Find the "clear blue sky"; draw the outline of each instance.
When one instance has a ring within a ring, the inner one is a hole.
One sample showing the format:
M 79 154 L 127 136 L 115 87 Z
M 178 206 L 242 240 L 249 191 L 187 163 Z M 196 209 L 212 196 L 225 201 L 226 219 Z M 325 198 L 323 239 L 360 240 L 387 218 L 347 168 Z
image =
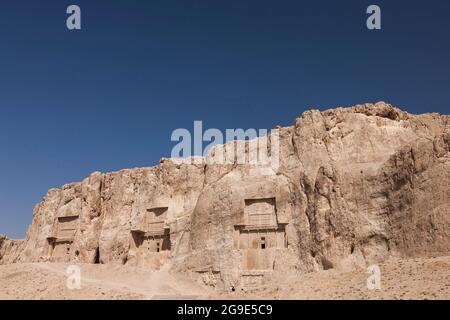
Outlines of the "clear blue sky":
M 387 101 L 413 113 L 432 112 L 450 113 L 450 4 L 449 0 L 421 1 L 366 1 L 362 0 L 266 1 L 179 0 L 125 1 L 64 0 L 46 1 L 1 0 L 0 8 L 0 232 L 15 238 L 23 237 L 32 217 L 32 210 L 50 188 L 80 180 L 94 171 L 106 172 L 130 167 L 154 165 L 162 156 L 169 156 L 174 143 L 170 141 L 171 132 L 178 127 L 192 129 L 194 120 L 202 120 L 207 128 L 271 128 L 278 124 L 289 125 L 306 109 L 349 105 L 365 102 Z M 382 8 L 382 31 L 369 31 L 365 26 L 367 5 L 376 3 Z M 82 30 L 74 32 L 66 30 L 66 6 L 77 3 L 82 9 Z

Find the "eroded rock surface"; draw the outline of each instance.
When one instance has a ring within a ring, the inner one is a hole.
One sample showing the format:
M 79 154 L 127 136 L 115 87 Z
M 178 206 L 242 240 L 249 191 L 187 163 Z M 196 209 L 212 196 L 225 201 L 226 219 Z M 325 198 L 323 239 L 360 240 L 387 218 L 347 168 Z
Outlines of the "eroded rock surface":
M 279 129 L 279 165 L 273 171 L 258 165 L 240 164 L 187 163 L 173 159 L 162 159 L 159 165 L 148 168 L 128 169 L 112 173 L 94 173 L 81 182 L 50 190 L 42 202 L 34 208 L 32 223 L 23 242 L 14 244 L 12 249 L 10 240 L 0 238 L 0 263 L 18 262 L 51 261 L 147 265 L 156 269 L 166 266 L 175 272 L 187 273 L 212 286 L 221 288 L 258 286 L 286 275 L 332 268 L 349 270 L 382 261 L 391 256 L 417 256 L 444 255 L 450 253 L 450 117 L 437 114 L 412 115 L 381 102 L 323 111 L 306 111 L 292 126 Z
M 9 239 L 4 235 L 0 235 L 0 264 L 12 263 L 15 259 L 21 252 L 22 244 L 23 246 L 23 241 L 21 240 L 15 240 Z

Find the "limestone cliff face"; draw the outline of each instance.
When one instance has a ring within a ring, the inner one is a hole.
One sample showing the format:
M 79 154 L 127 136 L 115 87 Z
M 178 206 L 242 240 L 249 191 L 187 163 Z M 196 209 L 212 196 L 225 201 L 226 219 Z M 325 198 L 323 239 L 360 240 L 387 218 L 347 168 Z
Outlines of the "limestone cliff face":
M 171 227 L 172 243 L 176 244 L 176 236 L 183 236 L 184 226 L 195 205 L 197 199 L 203 187 L 203 166 L 177 164 L 169 160 L 162 160 L 159 165 L 149 168 L 129 169 L 107 174 L 94 173 L 80 183 L 68 184 L 59 189 L 51 189 L 40 204 L 34 208 L 33 221 L 29 229 L 20 254 L 14 257 L 14 261 L 22 262 L 29 261 L 69 261 L 93 263 L 138 263 L 139 256 L 133 249 L 131 231 L 135 227 L 140 228 L 146 211 L 152 208 L 168 207 L 166 223 Z
M 189 164 L 164 158 L 159 165 L 150 168 L 130 169 L 108 174 L 95 173 L 81 182 L 50 190 L 44 199 L 34 210 L 32 223 L 25 239 L 18 249 L 4 256 L 2 262 L 53 260 L 150 265 L 156 268 L 168 262 L 176 272 L 188 272 L 214 286 L 248 286 L 257 285 L 288 272 L 306 272 L 330 268 L 352 268 L 383 260 L 390 255 L 426 255 L 450 252 L 450 117 L 436 114 L 411 115 L 384 103 L 334 109 L 323 112 L 315 110 L 308 111 L 298 118 L 293 126 L 279 129 L 279 167 L 269 172 L 261 166 L 246 164 Z
M 14 257 L 21 253 L 20 252 L 23 242 L 22 240 L 15 240 L 9 239 L 5 236 L 4 235 L 0 235 L 0 263 L 10 263 L 14 261 Z

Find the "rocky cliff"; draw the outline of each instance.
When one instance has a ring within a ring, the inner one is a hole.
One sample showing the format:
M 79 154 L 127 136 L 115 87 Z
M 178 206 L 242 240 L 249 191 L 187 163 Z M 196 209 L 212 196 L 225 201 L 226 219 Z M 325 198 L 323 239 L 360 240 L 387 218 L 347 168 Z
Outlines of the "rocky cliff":
M 450 117 L 437 114 L 411 115 L 382 102 L 324 111 L 306 111 L 292 126 L 278 129 L 279 147 L 279 165 L 271 172 L 257 164 L 241 163 L 221 164 L 205 162 L 201 163 L 164 159 L 154 167 L 122 170 L 114 173 L 94 173 L 81 182 L 50 190 L 41 203 L 34 208 L 32 223 L 23 242 L 8 250 L 0 242 L 0 262 L 61 261 L 147 265 L 155 269 L 167 264 L 175 272 L 186 272 L 210 285 L 223 288 L 257 286 L 289 273 L 299 273 L 331 268 L 352 269 L 381 261 L 390 256 L 415 256 L 449 254 L 450 248 Z
M 15 259 L 20 253 L 22 248 L 23 242 L 22 240 L 15 240 L 9 239 L 4 235 L 0 235 L 0 264 L 12 263 Z

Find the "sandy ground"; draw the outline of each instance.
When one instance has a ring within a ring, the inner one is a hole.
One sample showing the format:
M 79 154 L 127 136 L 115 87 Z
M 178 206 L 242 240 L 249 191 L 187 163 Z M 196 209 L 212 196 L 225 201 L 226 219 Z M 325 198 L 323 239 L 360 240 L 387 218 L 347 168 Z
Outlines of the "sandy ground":
M 0 299 L 163 299 L 431 299 L 450 299 L 450 256 L 445 257 L 408 259 L 391 259 L 379 265 L 381 272 L 381 288 L 373 290 L 367 288 L 368 273 L 364 270 L 349 272 L 330 270 L 287 278 L 280 284 L 268 287 L 254 289 L 251 291 L 220 294 L 191 280 L 181 276 L 172 274 L 165 270 L 153 272 L 147 270 L 125 266 L 97 265 L 81 264 L 81 289 L 69 290 L 66 285 L 66 264 L 37 263 L 4 265 L 0 266 Z
M 125 266 L 105 265 L 79 264 L 81 272 L 81 289 L 68 289 L 66 270 L 70 264 L 50 263 L 28 263 L 26 264 L 14 264 L 0 266 L 0 299 L 82 299 L 93 300 L 116 299 L 122 300 L 127 299 L 206 299 L 210 293 L 208 289 L 181 276 L 170 274 L 165 270 L 153 272 L 142 269 Z

